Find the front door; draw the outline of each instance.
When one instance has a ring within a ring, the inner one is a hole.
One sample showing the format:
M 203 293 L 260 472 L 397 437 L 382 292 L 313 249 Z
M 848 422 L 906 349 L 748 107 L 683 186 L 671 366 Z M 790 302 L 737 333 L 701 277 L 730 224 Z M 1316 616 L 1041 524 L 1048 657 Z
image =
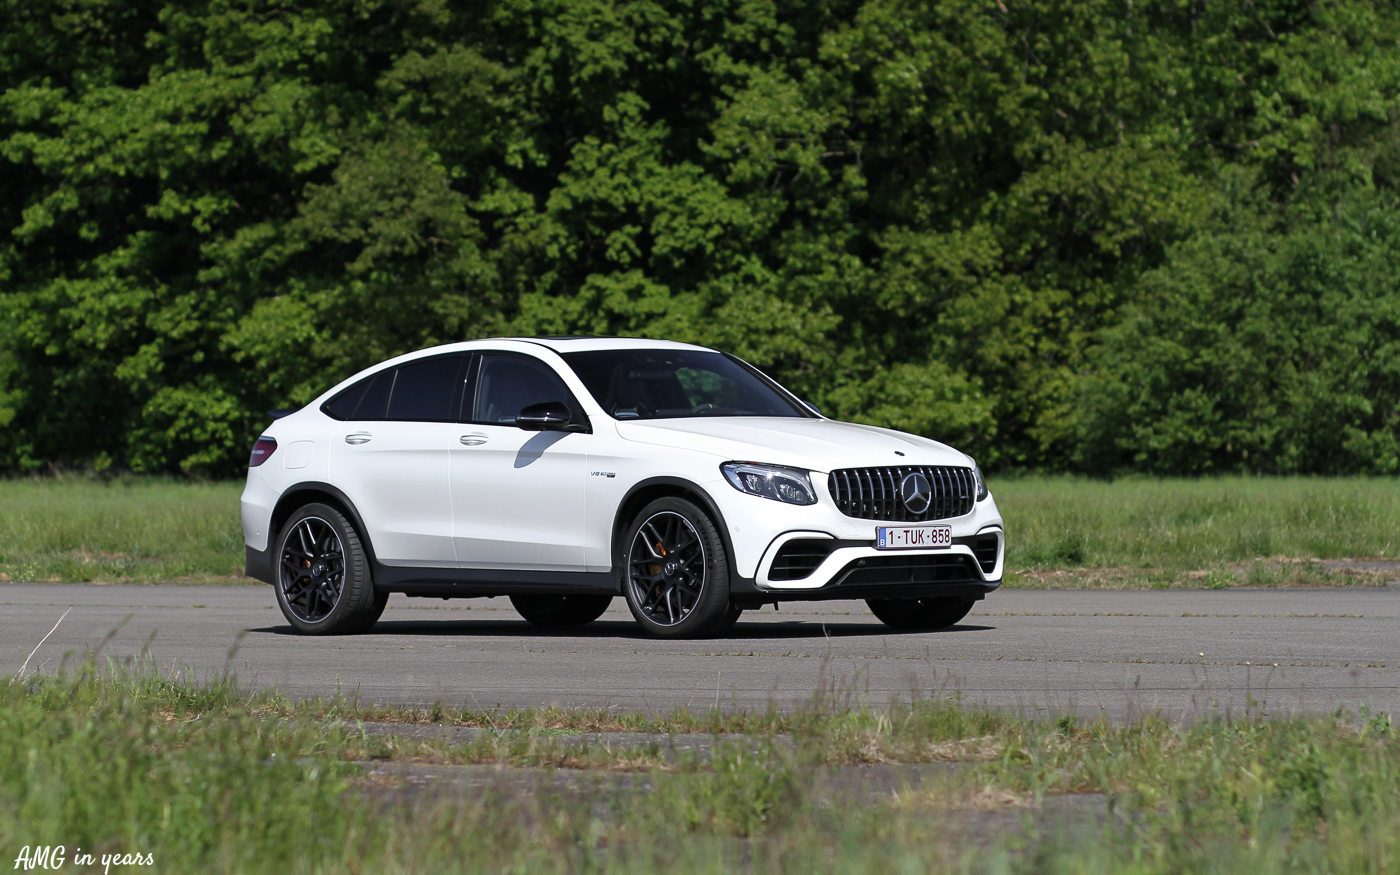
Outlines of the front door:
M 462 568 L 549 571 L 585 571 L 587 452 L 592 435 L 584 432 L 527 431 L 514 426 L 515 416 L 525 406 L 552 401 L 563 402 L 573 411 L 576 423 L 587 422 L 583 412 L 561 379 L 544 362 L 519 354 L 487 353 L 480 356 L 474 399 L 463 404 L 464 413 L 451 454 L 452 502 L 456 550 Z

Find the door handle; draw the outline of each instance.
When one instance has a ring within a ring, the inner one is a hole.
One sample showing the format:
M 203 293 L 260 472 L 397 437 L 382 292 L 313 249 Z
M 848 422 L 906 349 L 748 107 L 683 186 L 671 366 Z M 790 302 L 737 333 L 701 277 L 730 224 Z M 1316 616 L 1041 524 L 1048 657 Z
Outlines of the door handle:
M 480 434 L 467 434 L 460 436 L 459 440 L 462 445 L 469 446 L 478 446 L 487 442 L 487 436 Z
M 372 439 L 372 434 L 367 432 L 348 433 L 344 439 L 347 444 L 354 445 L 360 445 L 368 442 Z

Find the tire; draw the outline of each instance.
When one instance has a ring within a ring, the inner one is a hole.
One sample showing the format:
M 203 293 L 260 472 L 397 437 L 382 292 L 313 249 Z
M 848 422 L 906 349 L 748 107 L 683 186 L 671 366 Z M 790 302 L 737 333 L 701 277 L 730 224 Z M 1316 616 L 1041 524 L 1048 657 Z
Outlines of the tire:
M 709 634 L 716 636 L 726 635 L 737 623 L 744 611 L 731 603 L 729 611 L 718 627 Z
M 358 625 L 351 629 L 347 629 L 347 633 L 359 633 L 367 631 L 372 628 L 382 615 L 388 602 L 389 593 L 376 590 L 374 600 L 371 606 L 360 618 Z
M 618 566 L 622 569 L 622 590 L 635 620 L 650 634 L 664 638 L 687 638 L 712 636 L 727 630 L 739 616 L 729 597 L 728 558 L 723 541 L 708 514 L 691 501 L 672 496 L 651 502 L 637 515 L 622 542 Z
M 974 604 L 973 600 L 952 597 L 942 598 L 910 599 L 868 599 L 867 604 L 878 619 L 892 628 L 904 630 L 930 630 L 948 628 L 967 616 Z
M 531 624 L 542 627 L 564 627 L 585 625 L 599 618 L 611 604 L 614 596 L 564 595 L 523 595 L 510 597 L 510 601 L 519 614 Z
M 277 600 L 284 616 L 298 633 L 310 635 L 350 634 L 365 631 L 377 621 L 387 603 L 387 593 L 375 592 L 366 553 L 356 530 L 338 510 L 327 505 L 315 503 L 302 506 L 287 520 L 278 536 L 274 555 L 277 559 L 275 588 Z

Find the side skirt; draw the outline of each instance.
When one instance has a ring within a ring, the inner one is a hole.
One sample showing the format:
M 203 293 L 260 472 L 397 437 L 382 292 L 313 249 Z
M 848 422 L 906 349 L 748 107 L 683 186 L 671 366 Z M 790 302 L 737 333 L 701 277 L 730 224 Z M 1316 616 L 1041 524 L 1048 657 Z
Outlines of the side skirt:
M 372 560 L 372 576 L 376 589 L 416 596 L 456 598 L 534 594 L 547 595 L 620 595 L 615 575 L 609 572 L 561 572 L 390 566 Z M 275 582 L 272 549 L 259 551 L 245 545 L 245 575 L 269 584 Z
M 615 576 L 607 572 L 560 572 L 390 566 L 375 562 L 372 568 L 376 589 L 416 596 L 455 598 L 507 595 L 620 595 Z

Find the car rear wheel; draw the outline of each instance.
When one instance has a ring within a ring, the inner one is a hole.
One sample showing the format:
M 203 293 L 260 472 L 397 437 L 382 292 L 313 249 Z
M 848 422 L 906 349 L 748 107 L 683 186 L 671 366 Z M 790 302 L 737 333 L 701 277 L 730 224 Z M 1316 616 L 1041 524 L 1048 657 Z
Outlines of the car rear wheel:
M 559 595 L 524 595 L 510 597 L 510 601 L 520 615 L 531 624 L 543 627 L 561 627 L 586 625 L 599 618 L 611 604 L 613 596 Z
M 729 598 L 728 559 L 722 540 L 712 520 L 698 505 L 681 498 L 669 497 L 656 500 L 645 507 L 631 525 L 622 547 L 623 591 L 634 618 L 651 634 L 667 638 L 701 637 L 723 633 L 739 617 Z
M 284 616 L 297 632 L 310 635 L 349 634 L 366 630 L 378 620 L 387 602 L 387 593 L 377 593 L 373 586 L 367 557 L 358 534 L 346 518 L 332 506 L 316 503 L 300 507 L 285 523 L 277 539 L 275 554 L 278 558 L 276 596 Z
M 954 625 L 968 614 L 974 604 L 973 600 L 952 597 L 918 599 L 868 599 L 867 604 L 878 619 L 894 629 L 921 630 L 941 629 Z

